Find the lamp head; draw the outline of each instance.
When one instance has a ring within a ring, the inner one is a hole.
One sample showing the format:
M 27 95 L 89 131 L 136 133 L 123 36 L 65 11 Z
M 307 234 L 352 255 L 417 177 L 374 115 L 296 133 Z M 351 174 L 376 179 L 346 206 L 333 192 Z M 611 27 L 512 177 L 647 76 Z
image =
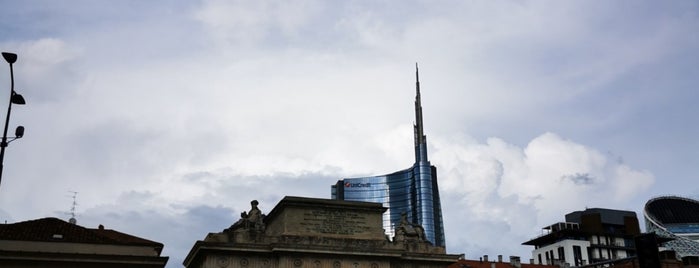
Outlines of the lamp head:
M 26 104 L 26 102 L 22 95 L 18 94 L 13 92 L 12 96 L 11 97 L 11 102 L 14 104 L 22 105 Z
M 13 53 L 7 52 L 2 52 L 2 55 L 5 60 L 10 64 L 11 64 L 15 63 L 17 59 L 17 55 Z
M 15 134 L 16 138 L 21 138 L 23 137 L 25 128 L 22 126 L 18 126 L 15 131 Z

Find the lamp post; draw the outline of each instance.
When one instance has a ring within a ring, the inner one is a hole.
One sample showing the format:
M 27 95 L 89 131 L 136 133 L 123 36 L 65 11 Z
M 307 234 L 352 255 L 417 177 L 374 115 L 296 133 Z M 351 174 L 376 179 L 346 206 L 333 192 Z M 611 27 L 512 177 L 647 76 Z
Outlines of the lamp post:
M 11 89 L 7 113 L 4 128 L 2 139 L 0 142 L 0 183 L 2 179 L 2 175 L 5 149 L 11 141 L 21 138 L 24 134 L 24 126 L 18 126 L 15 131 L 15 137 L 11 137 L 12 139 L 8 141 L 7 133 L 8 127 L 11 111 L 12 104 L 24 105 L 26 103 L 22 95 L 16 93 L 14 89 L 13 65 L 17 59 L 17 55 L 13 53 L 6 52 L 2 52 L 3 58 L 8 62 L 10 67 Z

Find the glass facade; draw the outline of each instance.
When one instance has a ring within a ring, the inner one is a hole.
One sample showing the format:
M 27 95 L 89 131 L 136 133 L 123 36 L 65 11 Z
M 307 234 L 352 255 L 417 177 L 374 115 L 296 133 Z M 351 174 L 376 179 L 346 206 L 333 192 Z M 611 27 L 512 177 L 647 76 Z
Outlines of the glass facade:
M 445 243 L 441 207 L 436 179 L 436 169 L 432 166 L 423 166 L 417 165 L 411 168 L 385 175 L 359 178 L 349 178 L 338 181 L 336 185 L 332 185 L 333 199 L 352 201 L 360 201 L 381 203 L 387 210 L 383 216 L 383 225 L 387 235 L 391 237 L 395 236 L 395 228 L 399 225 L 402 212 L 407 212 L 409 221 L 420 225 L 424 228 L 427 239 L 435 245 L 444 247 Z
M 699 201 L 688 198 L 673 196 L 663 196 L 654 198 L 648 201 L 644 208 L 644 217 L 646 224 L 646 231 L 653 232 L 662 237 L 674 239 L 664 243 L 663 246 L 669 249 L 674 250 L 679 257 L 699 256 Z
M 395 234 L 395 229 L 400 223 L 402 213 L 406 213 L 410 222 L 421 225 L 425 231 L 426 238 L 436 246 L 445 247 L 444 229 L 437 180 L 437 172 L 435 167 L 430 164 L 427 157 L 427 148 L 426 137 L 423 133 L 422 120 L 422 111 L 418 78 L 416 82 L 416 95 L 415 106 L 416 122 L 414 127 L 415 143 L 415 164 L 410 168 L 385 175 L 356 178 L 346 178 L 331 186 L 331 194 L 333 199 L 352 201 L 361 201 L 382 203 L 387 209 L 383 216 L 383 223 L 386 234 L 392 238 Z

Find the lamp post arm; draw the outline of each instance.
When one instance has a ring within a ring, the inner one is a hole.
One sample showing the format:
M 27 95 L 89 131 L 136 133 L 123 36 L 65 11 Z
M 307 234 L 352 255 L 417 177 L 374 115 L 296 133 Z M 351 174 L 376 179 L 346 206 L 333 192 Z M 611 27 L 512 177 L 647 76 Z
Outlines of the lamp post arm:
M 0 184 L 2 180 L 4 161 L 5 148 L 8 146 L 7 139 L 7 134 L 12 103 L 12 98 L 15 93 L 14 90 L 13 63 L 10 63 L 11 85 L 11 90 L 6 118 L 4 128 L 2 139 L 0 142 Z

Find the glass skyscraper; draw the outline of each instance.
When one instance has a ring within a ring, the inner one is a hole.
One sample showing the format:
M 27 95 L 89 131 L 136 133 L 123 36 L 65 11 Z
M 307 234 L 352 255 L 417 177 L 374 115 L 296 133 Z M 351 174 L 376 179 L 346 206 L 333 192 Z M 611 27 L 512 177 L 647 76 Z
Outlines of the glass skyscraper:
M 377 202 L 388 208 L 383 217 L 383 223 L 386 233 L 392 238 L 395 234 L 395 229 L 400 223 L 402 213 L 406 213 L 410 222 L 421 225 L 424 229 L 427 240 L 438 246 L 445 247 L 445 241 L 440 199 L 437 181 L 437 172 L 435 167 L 430 164 L 427 155 L 427 144 L 423 129 L 422 110 L 418 69 L 416 63 L 416 89 L 414 134 L 415 162 L 412 167 L 385 175 L 356 178 L 346 178 L 331 186 L 332 199 L 354 201 Z

